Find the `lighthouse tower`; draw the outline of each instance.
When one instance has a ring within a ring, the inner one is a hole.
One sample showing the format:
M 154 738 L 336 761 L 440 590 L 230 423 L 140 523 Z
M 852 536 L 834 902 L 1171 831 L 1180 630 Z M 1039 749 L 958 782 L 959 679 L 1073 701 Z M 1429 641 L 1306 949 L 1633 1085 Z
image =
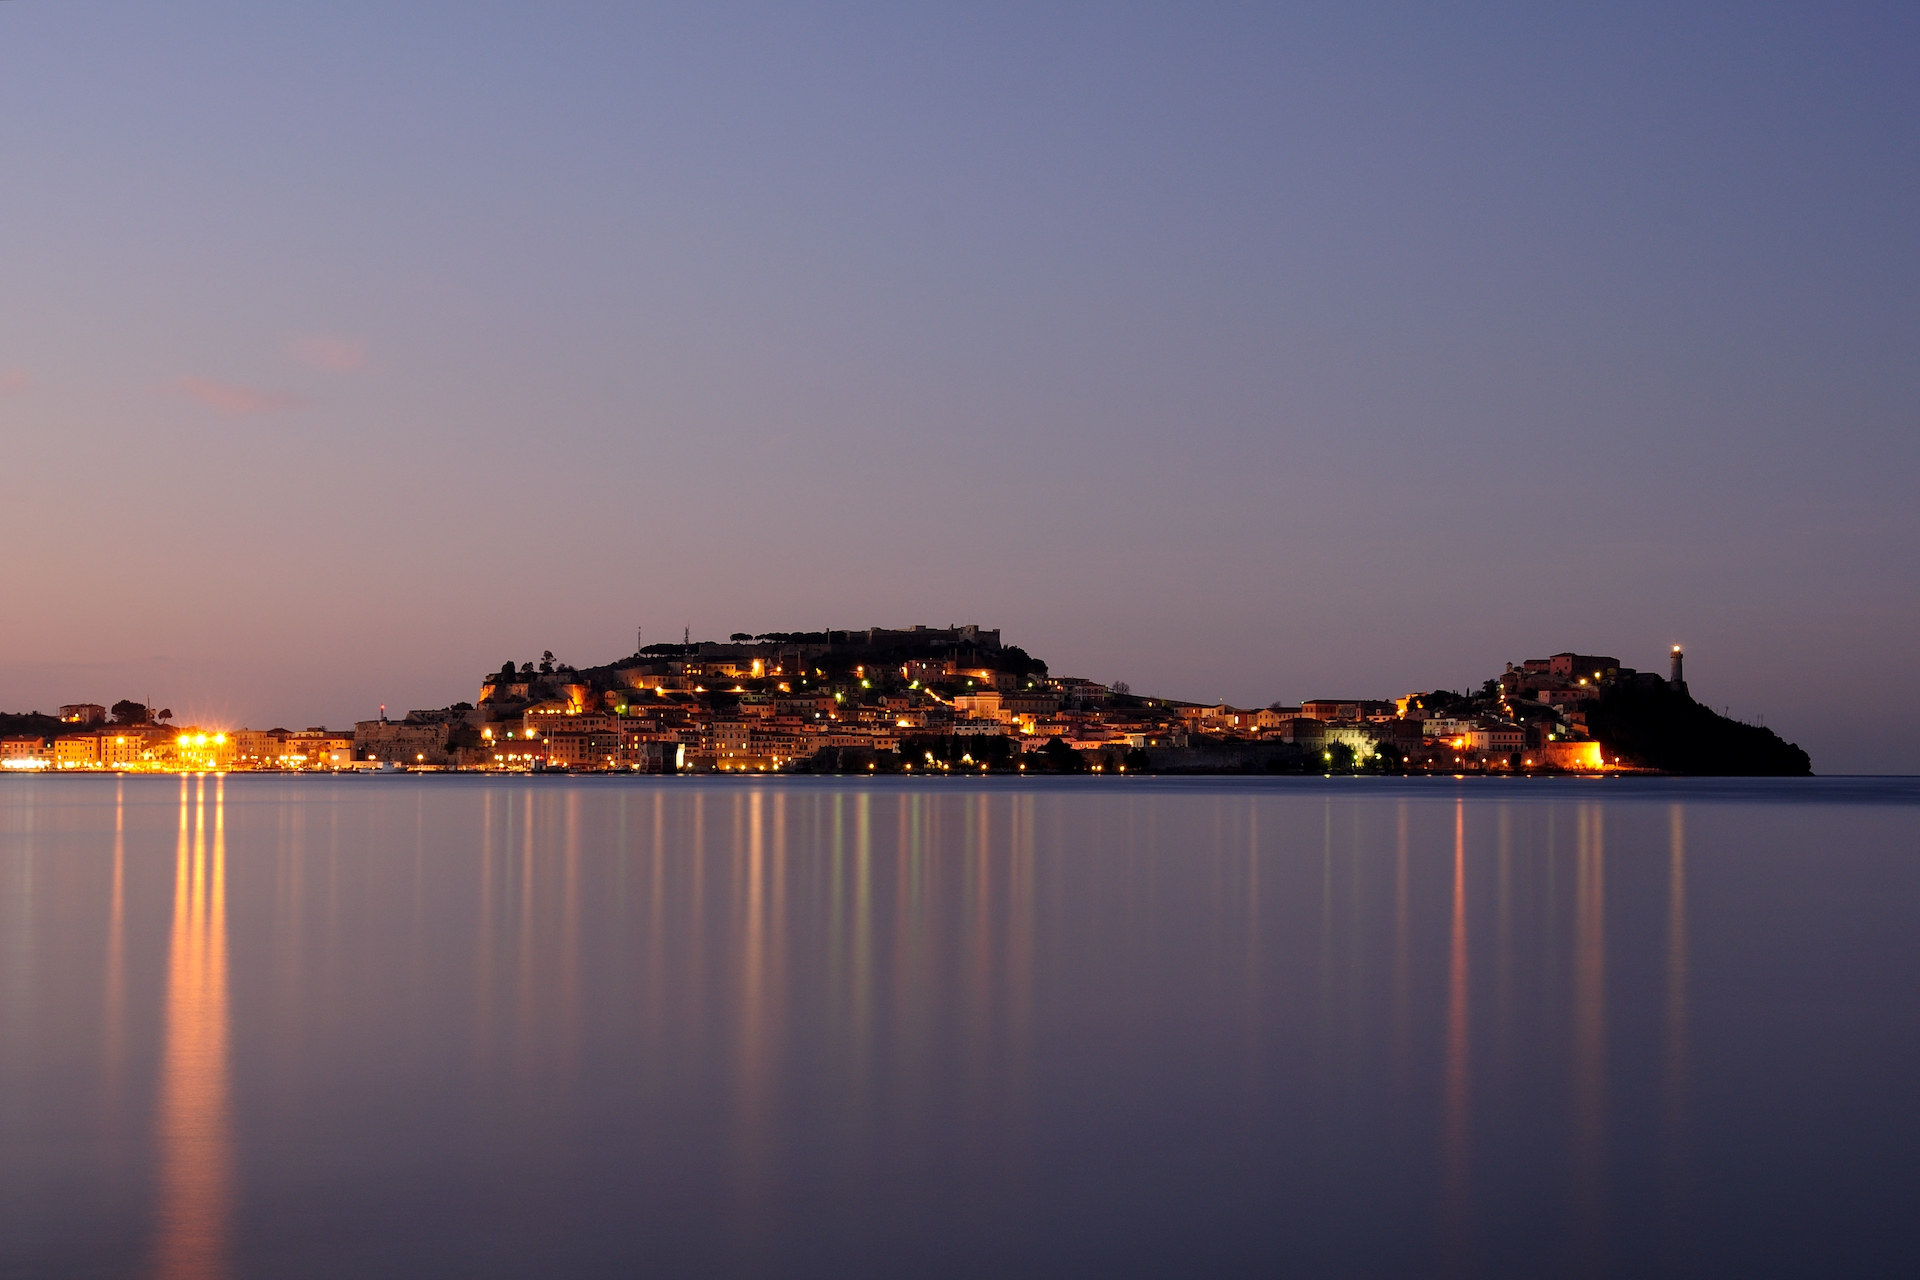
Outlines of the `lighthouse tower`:
M 1687 691 L 1684 675 L 1684 654 L 1682 646 L 1674 645 L 1671 650 L 1670 663 L 1670 688 L 1684 695 Z

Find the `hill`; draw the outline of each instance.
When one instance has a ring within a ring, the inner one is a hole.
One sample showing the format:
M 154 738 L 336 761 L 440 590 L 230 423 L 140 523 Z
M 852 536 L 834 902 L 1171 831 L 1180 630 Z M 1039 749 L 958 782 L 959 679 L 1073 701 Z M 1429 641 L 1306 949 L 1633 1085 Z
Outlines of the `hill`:
M 1810 776 L 1812 772 L 1809 754 L 1768 729 L 1724 717 L 1667 684 L 1623 683 L 1608 689 L 1587 711 L 1587 725 L 1609 759 L 1677 774 L 1737 776 Z

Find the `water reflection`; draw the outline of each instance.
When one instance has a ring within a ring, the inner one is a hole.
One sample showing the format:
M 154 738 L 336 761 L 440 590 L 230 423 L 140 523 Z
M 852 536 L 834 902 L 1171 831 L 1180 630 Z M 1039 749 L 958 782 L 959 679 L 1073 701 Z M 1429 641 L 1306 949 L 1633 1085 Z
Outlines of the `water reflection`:
M 779 907 L 769 903 L 769 860 L 764 793 L 757 789 L 744 798 L 745 815 L 736 805 L 736 825 L 744 815 L 747 830 L 744 850 L 737 843 L 733 863 L 736 894 L 743 891 L 745 916 L 740 928 L 741 949 L 737 1006 L 739 1020 L 736 1043 L 735 1130 L 736 1166 L 743 1221 L 754 1223 L 771 1175 L 775 1058 L 778 1048 L 778 999 L 774 972 L 779 960 L 770 937 L 769 912 Z M 745 860 L 744 877 L 740 876 L 742 852 Z M 756 1246 L 758 1241 L 744 1239 L 743 1244 Z
M 153 1273 L 164 1280 L 209 1280 L 227 1274 L 232 1193 L 232 1139 L 228 1092 L 228 1005 L 226 945 L 224 777 L 214 779 L 210 840 L 207 806 L 208 778 L 194 778 L 190 816 L 187 779 L 181 779 L 179 843 L 175 860 L 174 905 L 165 996 L 165 1044 L 161 1065 L 157 1136 L 159 1143 L 158 1229 Z
M 269 1272 L 293 1256 L 313 1274 L 433 1273 L 1196 1274 L 1674 1274 L 1715 1254 L 1700 1208 L 1765 1158 L 1802 1194 L 1788 1207 L 1836 1229 L 1862 1221 L 1819 1187 L 1845 1183 L 1856 1205 L 1900 1178 L 1852 1179 L 1813 1138 L 1866 1129 L 1856 1074 L 1910 1062 L 1920 1031 L 1896 1009 L 1864 1017 L 1860 985 L 1920 974 L 1920 862 L 1886 855 L 1896 824 L 1799 870 L 1814 825 L 1673 800 L 1611 802 L 1603 789 L 1142 784 L 1138 787 L 565 781 L 102 779 L 88 811 L 84 779 L 0 813 L 0 1274 L 45 1273 L 97 1222 L 103 1273 L 203 1277 Z M 1920 1125 L 1882 1106 L 1874 1121 L 1913 1150 Z M 1786 1058 L 1806 1092 L 1769 1089 L 1764 1064 Z
M 123 1097 L 126 1044 L 125 874 L 126 846 L 125 778 L 115 779 L 113 852 L 103 1004 L 102 1071 L 105 1108 L 109 1121 L 117 1119 Z
M 1465 802 L 1456 802 L 1453 818 L 1452 886 L 1449 937 L 1445 1058 L 1442 1113 L 1444 1174 L 1444 1200 L 1454 1266 L 1458 1265 L 1458 1251 L 1467 1229 L 1469 1136 L 1469 983 L 1466 887 Z
M 1606 1109 L 1605 875 L 1604 812 L 1600 805 L 1580 805 L 1575 814 L 1577 839 L 1574 908 L 1573 1056 L 1573 1152 L 1576 1231 L 1584 1265 L 1598 1270 L 1603 1236 Z
M 1686 1152 L 1686 1105 L 1688 1085 L 1688 952 L 1686 886 L 1685 808 L 1677 804 L 1669 806 L 1668 904 L 1666 938 L 1665 1042 L 1664 1127 L 1667 1137 L 1667 1182 L 1670 1197 L 1680 1191 Z

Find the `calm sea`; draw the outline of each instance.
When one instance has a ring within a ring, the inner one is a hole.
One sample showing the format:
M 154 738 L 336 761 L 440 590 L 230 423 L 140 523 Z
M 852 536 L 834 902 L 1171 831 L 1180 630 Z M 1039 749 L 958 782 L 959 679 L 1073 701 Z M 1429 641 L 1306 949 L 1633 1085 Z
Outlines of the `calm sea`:
M 615 1276 L 1850 1275 L 1920 1273 L 1920 783 L 1910 780 L 1742 782 L 1382 779 L 949 781 L 233 777 L 0 779 L 0 1274 L 136 1276 Z

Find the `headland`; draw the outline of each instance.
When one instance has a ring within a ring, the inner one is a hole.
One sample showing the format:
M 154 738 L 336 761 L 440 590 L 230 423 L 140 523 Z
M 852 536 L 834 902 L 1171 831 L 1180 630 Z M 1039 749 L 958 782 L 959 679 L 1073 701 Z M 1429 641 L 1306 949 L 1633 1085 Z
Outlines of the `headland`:
M 350 730 L 175 725 L 170 711 L 131 701 L 63 705 L 56 714 L 0 715 L 0 769 L 53 771 L 382 770 L 529 772 L 898 773 L 1428 773 L 1527 774 L 1639 772 L 1750 776 L 1811 774 L 1808 754 L 1768 729 L 1731 720 L 1692 699 L 1677 646 L 1665 675 L 1633 669 L 1611 656 L 1567 651 L 1506 666 L 1473 690 L 1431 689 L 1388 697 L 1333 697 L 1257 707 L 1197 703 L 1136 693 L 1125 684 L 1051 674 L 1046 662 L 982 626 L 736 634 L 726 640 L 654 644 L 611 662 L 579 668 L 553 658 L 505 663 L 479 680 L 476 701 L 360 721 Z

